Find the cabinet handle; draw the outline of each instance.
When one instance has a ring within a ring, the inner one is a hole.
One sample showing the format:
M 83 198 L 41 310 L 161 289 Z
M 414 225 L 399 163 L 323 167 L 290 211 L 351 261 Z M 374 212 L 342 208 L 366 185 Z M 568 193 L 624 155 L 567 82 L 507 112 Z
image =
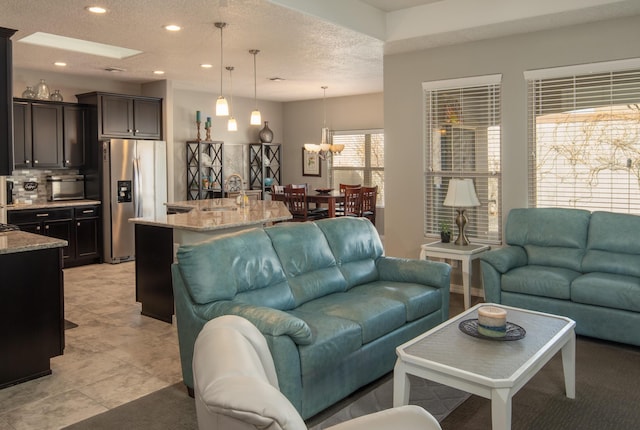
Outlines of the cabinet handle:
M 38 160 L 34 160 L 34 164 L 38 164 Z
M 39 213 L 35 215 L 38 217 L 48 217 L 49 215 L 49 213 Z
M 66 160 L 66 164 L 70 164 L 70 160 Z
M 30 163 L 30 160 L 25 160 L 25 164 L 26 164 Z
M 90 210 L 83 210 L 82 214 L 83 213 L 85 214 L 89 213 L 93 213 L 93 209 L 88 209 Z
M 49 230 L 49 226 L 48 225 L 44 227 L 46 228 L 44 229 Z
M 127 132 L 131 133 L 133 130 L 131 129 L 127 129 Z
M 77 222 L 77 223 L 78 228 L 81 224 L 80 222 Z
M 37 231 L 40 231 L 41 229 L 40 225 L 39 227 L 38 225 L 36 228 Z
M 138 133 L 140 131 L 137 129 L 136 128 L 135 133 Z

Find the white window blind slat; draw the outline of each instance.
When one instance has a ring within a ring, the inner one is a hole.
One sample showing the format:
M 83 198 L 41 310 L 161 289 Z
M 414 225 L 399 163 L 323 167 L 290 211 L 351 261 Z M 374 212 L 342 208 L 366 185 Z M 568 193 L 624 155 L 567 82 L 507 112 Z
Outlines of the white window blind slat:
M 613 69 L 605 72 L 601 67 L 597 74 L 570 74 L 549 78 L 529 79 L 528 84 L 529 111 L 528 118 L 529 183 L 528 197 L 530 207 L 564 207 L 640 214 L 640 69 L 619 71 Z

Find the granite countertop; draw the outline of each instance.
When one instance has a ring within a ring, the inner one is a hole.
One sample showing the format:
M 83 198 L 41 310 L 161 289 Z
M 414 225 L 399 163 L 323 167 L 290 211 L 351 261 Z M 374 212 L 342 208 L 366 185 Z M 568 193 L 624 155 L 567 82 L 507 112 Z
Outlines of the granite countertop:
M 33 203 L 29 204 L 25 203 L 19 203 L 11 204 L 6 206 L 8 212 L 9 211 L 27 210 L 34 209 L 47 209 L 64 208 L 77 206 L 94 205 L 99 205 L 102 203 L 97 200 L 83 199 L 81 200 L 51 201 L 39 203 Z
M 152 218 L 131 218 L 129 222 L 147 225 L 202 232 L 262 224 L 279 221 L 291 220 L 292 216 L 282 201 L 249 200 L 248 206 L 244 208 L 239 207 L 233 199 L 222 199 L 213 199 L 186 201 L 166 203 L 167 208 L 186 210 L 192 209 L 188 212 L 169 215 L 162 214 Z
M 22 231 L 11 231 L 0 233 L 0 254 L 6 254 L 39 250 L 43 249 L 63 247 L 68 244 L 66 240 L 59 239 L 42 235 L 35 234 Z

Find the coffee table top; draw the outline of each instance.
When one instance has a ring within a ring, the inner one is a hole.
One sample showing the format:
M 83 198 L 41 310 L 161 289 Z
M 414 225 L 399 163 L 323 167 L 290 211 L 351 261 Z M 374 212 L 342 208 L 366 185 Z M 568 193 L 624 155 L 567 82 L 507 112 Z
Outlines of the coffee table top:
M 575 322 L 569 318 L 520 309 L 502 305 L 495 305 L 507 310 L 507 321 L 523 327 L 526 331 L 526 336 L 522 339 L 514 341 L 500 341 L 477 338 L 463 333 L 458 327 L 460 321 L 477 318 L 477 309 L 488 303 L 481 303 L 397 348 L 398 357 L 405 362 L 453 375 L 457 373 L 466 378 L 496 381 L 502 380 L 513 381 L 558 342 L 573 333 Z

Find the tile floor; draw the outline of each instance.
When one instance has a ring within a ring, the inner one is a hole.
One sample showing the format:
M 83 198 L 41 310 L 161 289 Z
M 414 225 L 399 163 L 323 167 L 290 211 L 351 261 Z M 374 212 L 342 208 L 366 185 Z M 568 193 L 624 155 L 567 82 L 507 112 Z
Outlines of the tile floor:
M 182 380 L 180 366 L 176 326 L 140 315 L 140 304 L 135 301 L 135 262 L 114 265 L 107 264 L 83 266 L 64 270 L 65 290 L 65 318 L 79 326 L 65 331 L 66 343 L 64 355 L 50 359 L 53 374 L 0 390 L 0 430 L 59 429 L 133 400 Z
M 176 326 L 140 315 L 140 304 L 135 301 L 135 262 L 106 264 L 83 266 L 64 270 L 65 298 L 65 318 L 79 326 L 65 331 L 66 343 L 64 355 L 50 359 L 53 374 L 0 390 L 0 430 L 39 430 L 58 429 L 106 411 L 182 380 Z M 450 316 L 456 315 L 463 310 L 462 294 L 451 294 Z M 480 302 L 479 298 L 473 297 L 473 304 Z

